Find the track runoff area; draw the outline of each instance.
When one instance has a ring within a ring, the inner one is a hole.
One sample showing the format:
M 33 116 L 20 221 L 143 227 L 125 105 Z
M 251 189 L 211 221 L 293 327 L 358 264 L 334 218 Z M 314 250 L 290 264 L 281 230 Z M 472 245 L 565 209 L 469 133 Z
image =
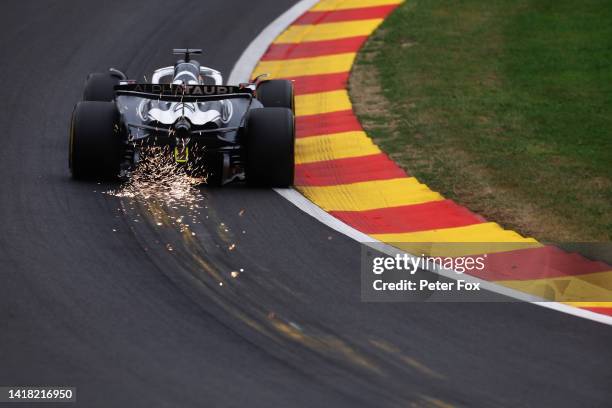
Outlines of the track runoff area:
M 358 51 L 368 37 L 402 1 L 394 0 L 309 0 L 299 2 L 265 29 L 242 55 L 230 77 L 235 83 L 267 73 L 270 78 L 293 79 L 296 96 L 296 173 L 295 190 L 277 190 L 281 195 L 330 226 L 362 242 L 369 242 L 389 256 L 387 262 L 396 262 L 407 253 L 411 259 L 429 259 L 432 264 L 423 266 L 445 277 L 463 282 L 508 296 L 607 324 L 612 324 L 612 267 L 604 262 L 593 261 L 575 253 L 564 251 L 552 245 L 545 245 L 487 220 L 437 193 L 399 167 L 367 137 L 353 111 L 347 88 L 350 71 Z M 455 259 L 470 259 L 486 253 L 486 267 L 457 271 Z M 369 269 L 361 273 L 374 272 L 374 260 L 369 259 Z M 419 283 L 429 290 L 431 282 Z M 386 268 L 398 272 L 407 268 Z

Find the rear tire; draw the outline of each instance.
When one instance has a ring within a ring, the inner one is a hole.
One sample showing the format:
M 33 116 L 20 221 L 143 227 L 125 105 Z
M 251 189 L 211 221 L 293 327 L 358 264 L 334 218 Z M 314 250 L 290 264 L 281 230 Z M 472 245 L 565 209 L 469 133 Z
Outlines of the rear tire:
M 246 162 L 245 170 L 247 183 L 255 186 L 278 187 L 288 187 L 292 185 L 294 180 L 294 144 L 295 140 L 294 121 L 294 116 L 290 109 L 282 108 L 261 108 L 251 110 L 247 121 L 245 146 Z
M 264 107 L 277 107 L 290 109 L 294 113 L 294 93 L 293 82 L 288 80 L 268 80 L 270 81 L 265 81 L 259 84 L 256 89 L 256 95 L 258 100 L 262 103 Z
M 119 116 L 115 104 L 110 102 L 85 101 L 77 104 L 73 112 L 70 131 L 69 152 L 69 165 L 73 178 L 80 179 L 95 179 L 112 180 L 117 178 L 120 169 L 122 146 L 118 125 Z
M 108 102 L 114 100 L 115 96 L 114 86 L 119 85 L 119 78 L 109 73 L 91 73 L 87 78 L 83 95 L 83 101 L 101 101 Z

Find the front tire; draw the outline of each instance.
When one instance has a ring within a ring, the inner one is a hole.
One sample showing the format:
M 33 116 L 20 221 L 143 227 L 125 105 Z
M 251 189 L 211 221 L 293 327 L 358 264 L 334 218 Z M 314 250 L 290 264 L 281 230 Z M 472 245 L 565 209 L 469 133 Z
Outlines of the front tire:
M 114 87 L 119 84 L 119 78 L 109 73 L 91 73 L 87 78 L 83 95 L 83 101 L 100 101 L 109 102 L 114 100 L 115 96 L 115 92 Z
M 290 109 L 293 113 L 295 110 L 293 82 L 288 80 L 268 80 L 259 84 L 256 89 L 256 95 L 258 100 L 262 103 L 264 107 L 277 107 Z
M 245 172 L 247 183 L 254 186 L 279 187 L 288 187 L 292 185 L 294 180 L 294 145 L 295 141 L 294 118 L 292 111 L 286 108 L 259 108 L 250 111 L 247 121 L 245 147 L 246 161 Z
M 119 117 L 115 104 L 111 102 L 84 101 L 77 104 L 73 112 L 70 131 L 69 152 L 69 166 L 74 179 L 93 179 L 112 180 L 118 177 L 120 167 L 122 146 L 118 125 Z

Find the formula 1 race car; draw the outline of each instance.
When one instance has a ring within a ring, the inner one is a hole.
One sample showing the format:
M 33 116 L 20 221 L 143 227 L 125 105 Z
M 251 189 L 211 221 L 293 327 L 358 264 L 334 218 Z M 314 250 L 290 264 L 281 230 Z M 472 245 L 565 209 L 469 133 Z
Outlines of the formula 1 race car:
M 192 54 L 202 54 L 200 49 L 175 49 L 173 53 L 183 56 L 175 65 L 156 69 L 149 83 L 137 83 L 118 70 L 112 68 L 106 73 L 93 73 L 88 76 L 82 101 L 77 103 L 72 113 L 69 147 L 69 166 L 73 177 L 79 179 L 127 179 L 139 163 L 143 150 L 155 146 L 164 147 L 161 151 L 172 156 L 172 160 L 190 172 L 206 173 L 209 184 L 225 184 L 234 180 L 245 180 L 251 185 L 278 187 L 286 187 L 293 184 L 294 172 L 294 95 L 292 81 L 257 79 L 253 82 L 234 86 L 224 85 L 221 74 L 191 58 Z

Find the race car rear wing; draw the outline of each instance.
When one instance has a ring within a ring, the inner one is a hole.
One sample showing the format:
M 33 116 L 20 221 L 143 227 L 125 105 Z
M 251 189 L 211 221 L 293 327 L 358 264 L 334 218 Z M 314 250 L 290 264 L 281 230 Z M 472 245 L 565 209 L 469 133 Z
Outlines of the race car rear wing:
M 237 98 L 253 98 L 253 90 L 246 87 L 223 85 L 184 85 L 162 84 L 126 84 L 124 85 L 118 85 L 114 88 L 117 95 L 124 95 L 164 101 L 181 102 L 188 102 L 208 100 L 217 100 Z
M 174 49 L 173 50 L 173 54 L 178 55 L 184 55 L 184 59 L 187 63 L 190 59 L 191 54 L 202 54 L 202 49 L 190 48 L 176 48 Z

